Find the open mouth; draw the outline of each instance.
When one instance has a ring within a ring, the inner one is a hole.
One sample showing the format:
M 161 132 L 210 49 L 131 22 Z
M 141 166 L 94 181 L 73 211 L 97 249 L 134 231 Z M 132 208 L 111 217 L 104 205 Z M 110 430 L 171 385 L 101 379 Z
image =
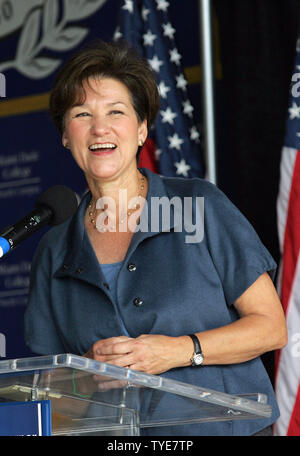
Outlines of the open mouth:
M 93 145 L 89 146 L 89 150 L 93 152 L 98 154 L 109 153 L 116 149 L 117 146 L 113 143 L 97 143 L 95 144 L 91 144 Z

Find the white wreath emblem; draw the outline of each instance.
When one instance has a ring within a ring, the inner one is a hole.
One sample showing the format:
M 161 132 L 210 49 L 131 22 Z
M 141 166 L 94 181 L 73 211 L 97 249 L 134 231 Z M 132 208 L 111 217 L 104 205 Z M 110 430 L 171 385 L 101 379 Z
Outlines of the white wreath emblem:
M 78 45 L 87 35 L 89 29 L 77 26 L 67 26 L 68 22 L 82 19 L 87 17 L 96 12 L 107 0 L 63 0 L 63 9 L 61 18 L 59 20 L 59 5 L 58 0 L 45 0 L 43 8 L 39 8 L 33 9 L 27 17 L 21 32 L 14 60 L 8 61 L 0 64 L 0 73 L 10 68 L 14 68 L 24 75 L 33 79 L 37 79 L 46 77 L 54 71 L 61 63 L 63 59 L 41 56 L 38 55 L 42 49 L 48 49 L 52 51 L 67 51 Z

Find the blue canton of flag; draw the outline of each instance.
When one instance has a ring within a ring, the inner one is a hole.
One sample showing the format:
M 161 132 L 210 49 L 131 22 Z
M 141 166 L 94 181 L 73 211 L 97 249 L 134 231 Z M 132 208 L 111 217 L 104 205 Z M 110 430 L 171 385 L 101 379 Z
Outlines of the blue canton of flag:
M 178 50 L 175 39 L 175 32 L 168 15 L 169 2 L 165 0 L 122 0 L 120 8 L 120 24 L 115 33 L 114 40 L 122 39 L 133 45 L 150 64 L 156 75 L 160 96 L 160 110 L 155 123 L 149 135 L 154 141 L 156 149 L 155 156 L 158 163 L 158 172 L 164 176 L 198 177 L 204 177 L 204 168 L 200 143 L 200 136 L 193 119 L 193 107 L 188 97 L 187 90 L 187 84 L 181 64 L 182 57 Z

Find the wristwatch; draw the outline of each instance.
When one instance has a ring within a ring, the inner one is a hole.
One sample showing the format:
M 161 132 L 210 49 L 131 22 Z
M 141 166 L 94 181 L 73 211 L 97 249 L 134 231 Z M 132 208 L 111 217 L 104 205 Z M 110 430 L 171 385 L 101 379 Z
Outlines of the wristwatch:
M 192 363 L 192 366 L 198 366 L 202 364 L 204 360 L 204 356 L 202 352 L 201 346 L 199 340 L 197 336 L 193 334 L 189 334 L 189 338 L 190 336 L 193 341 L 194 345 L 194 353 L 191 359 L 190 359 Z

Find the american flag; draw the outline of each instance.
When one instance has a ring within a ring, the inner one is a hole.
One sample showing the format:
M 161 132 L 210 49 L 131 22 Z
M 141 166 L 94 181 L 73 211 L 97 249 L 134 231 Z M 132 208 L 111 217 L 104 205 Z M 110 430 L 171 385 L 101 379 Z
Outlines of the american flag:
M 278 354 L 276 362 L 276 370 L 275 389 L 281 415 L 275 425 L 274 430 L 275 435 L 283 436 L 287 435 L 292 436 L 300 436 L 300 34 L 299 34 L 294 72 L 292 76 L 292 80 L 285 141 L 281 156 L 280 183 L 277 206 L 279 239 L 282 258 L 279 274 L 278 289 L 286 316 L 288 331 L 288 344 Z
M 140 165 L 166 176 L 191 177 L 204 177 L 203 157 L 199 131 L 194 122 L 193 107 L 189 99 L 187 91 L 187 83 L 182 66 L 182 56 L 179 52 L 175 37 L 176 32 L 170 20 L 168 11 L 171 1 L 161 0 L 125 0 L 120 3 L 120 21 L 114 36 L 115 40 L 122 39 L 133 45 L 149 62 L 156 75 L 161 101 L 160 110 L 154 126 L 151 130 L 142 151 Z

